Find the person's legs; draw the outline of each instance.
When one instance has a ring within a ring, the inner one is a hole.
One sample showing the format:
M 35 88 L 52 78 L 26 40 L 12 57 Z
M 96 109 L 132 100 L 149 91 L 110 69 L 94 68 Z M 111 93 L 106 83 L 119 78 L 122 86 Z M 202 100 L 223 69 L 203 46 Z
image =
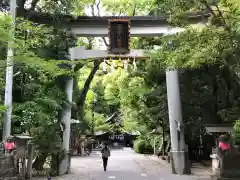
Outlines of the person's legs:
M 105 162 L 106 164 L 105 168 L 106 167 L 107 169 L 108 159 L 107 157 L 105 161 L 107 162 Z
M 103 161 L 103 165 L 104 171 L 106 171 L 107 163 L 107 159 L 109 158 L 103 157 L 102 156 Z
M 81 153 L 80 146 L 77 146 L 77 155 L 81 155 L 79 154 Z
M 103 167 L 105 171 L 105 159 L 106 158 L 102 157 L 103 163 Z

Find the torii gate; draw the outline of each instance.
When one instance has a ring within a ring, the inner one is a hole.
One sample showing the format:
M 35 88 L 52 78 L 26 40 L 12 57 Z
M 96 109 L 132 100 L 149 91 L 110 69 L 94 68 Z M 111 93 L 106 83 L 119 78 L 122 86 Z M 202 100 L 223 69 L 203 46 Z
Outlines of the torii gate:
M 165 34 L 172 34 L 183 29 L 180 28 L 174 29 L 168 26 L 167 17 L 142 17 L 144 16 L 126 17 L 77 17 L 65 16 L 61 18 L 61 23 L 69 27 L 74 34 L 79 37 L 107 37 L 109 34 L 108 28 L 109 20 L 118 18 L 125 19 L 129 19 L 131 26 L 129 30 L 130 36 L 161 36 Z M 190 168 L 188 162 L 187 152 L 185 148 L 184 132 L 183 127 L 181 103 L 180 96 L 179 87 L 178 70 L 167 70 L 166 73 L 167 93 L 169 117 L 171 144 L 171 156 L 173 173 L 182 174 L 189 174 Z M 87 50 L 83 47 L 70 48 L 69 54 L 72 61 L 80 59 L 102 59 L 112 57 L 112 58 L 120 56 L 126 58 L 147 58 L 143 50 L 133 50 L 125 51 L 124 54 L 118 53 L 117 55 L 113 53 L 103 50 Z M 26 17 L 29 20 L 43 24 L 53 24 L 53 15 L 30 11 L 18 11 L 18 16 Z M 69 153 L 71 117 L 71 107 L 69 106 L 66 110 L 63 120 L 65 123 L 65 128 L 63 134 L 63 149 Z M 211 15 L 207 13 L 191 13 L 187 15 L 189 23 L 195 23 L 202 22 L 208 18 Z M 72 102 L 73 79 L 70 77 L 66 84 L 66 92 L 69 102 Z M 60 166 L 60 174 L 66 174 L 70 166 L 70 159 L 65 157 Z
M 169 118 L 171 142 L 171 158 L 173 173 L 182 174 L 188 174 L 191 168 L 188 164 L 188 154 L 185 148 L 184 132 L 183 128 L 182 113 L 180 95 L 179 89 L 178 70 L 167 70 L 166 73 L 167 93 L 168 103 Z M 70 48 L 70 56 L 71 60 L 84 59 L 99 59 L 110 58 L 114 59 L 114 57 L 132 58 L 137 59 L 147 58 L 147 57 L 143 50 L 131 50 L 124 54 L 114 54 L 106 50 L 87 50 L 83 47 Z M 157 36 L 165 34 L 171 34 L 175 31 L 183 31 L 180 28 L 174 29 L 158 23 L 160 21 L 153 21 L 139 20 L 134 23 L 132 19 L 130 31 L 131 36 Z M 110 18 L 102 19 L 102 23 L 98 22 L 97 17 L 95 20 L 89 21 L 84 24 L 80 27 L 78 27 L 79 25 L 72 26 L 72 32 L 77 36 L 89 36 L 94 37 L 98 36 L 103 37 L 109 35 L 107 23 L 106 23 Z M 120 17 L 122 21 L 122 19 L 130 19 L 128 18 Z M 68 95 L 70 98 L 71 94 Z

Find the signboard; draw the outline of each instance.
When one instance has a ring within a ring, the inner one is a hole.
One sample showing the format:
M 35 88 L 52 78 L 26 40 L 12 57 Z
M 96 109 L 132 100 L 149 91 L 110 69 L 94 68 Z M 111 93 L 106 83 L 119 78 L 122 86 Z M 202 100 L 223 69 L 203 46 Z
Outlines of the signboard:
M 124 140 L 124 136 L 122 135 L 112 135 L 114 136 L 109 136 L 109 139 L 114 140 Z
M 128 19 L 111 19 L 107 22 L 109 22 L 108 32 L 109 40 L 109 52 L 113 54 L 124 54 L 129 53 L 130 49 L 129 50 L 130 34 L 130 20 Z

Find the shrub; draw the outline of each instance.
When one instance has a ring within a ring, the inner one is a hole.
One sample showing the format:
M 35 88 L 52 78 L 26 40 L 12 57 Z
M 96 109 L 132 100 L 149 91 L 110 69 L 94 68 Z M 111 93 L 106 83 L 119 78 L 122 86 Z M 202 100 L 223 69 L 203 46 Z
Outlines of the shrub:
M 162 145 L 162 137 L 159 135 L 157 135 L 155 136 L 150 137 L 150 143 L 153 149 L 154 149 L 154 140 L 155 142 L 155 147 L 157 152 Z
M 135 141 L 134 144 L 134 151 L 137 153 L 143 154 L 146 153 L 153 153 L 153 149 L 151 145 L 148 141 L 141 139 L 139 139 Z
M 234 129 L 233 137 L 236 145 L 240 145 L 240 120 L 238 120 L 235 122 Z
M 134 143 L 134 151 L 137 153 L 143 153 L 144 148 L 145 144 L 144 140 L 140 139 L 138 141 L 137 139 Z

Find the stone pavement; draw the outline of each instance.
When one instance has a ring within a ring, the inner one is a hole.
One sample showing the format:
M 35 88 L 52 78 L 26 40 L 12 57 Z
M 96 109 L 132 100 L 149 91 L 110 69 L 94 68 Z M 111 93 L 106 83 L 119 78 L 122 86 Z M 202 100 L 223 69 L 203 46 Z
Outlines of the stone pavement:
M 112 150 L 107 170 L 106 172 L 103 171 L 102 162 L 100 155 L 98 151 L 93 152 L 90 156 L 82 157 L 73 157 L 71 165 L 71 173 L 60 177 L 53 177 L 52 180 L 106 180 L 110 179 L 121 180 L 208 180 L 208 177 L 203 177 L 199 178 L 195 176 L 185 176 L 171 175 L 170 168 L 161 163 L 157 162 L 150 157 L 134 153 L 131 149 L 125 149 L 123 150 Z M 34 180 L 41 180 L 48 179 L 45 177 L 43 178 L 34 178 Z

